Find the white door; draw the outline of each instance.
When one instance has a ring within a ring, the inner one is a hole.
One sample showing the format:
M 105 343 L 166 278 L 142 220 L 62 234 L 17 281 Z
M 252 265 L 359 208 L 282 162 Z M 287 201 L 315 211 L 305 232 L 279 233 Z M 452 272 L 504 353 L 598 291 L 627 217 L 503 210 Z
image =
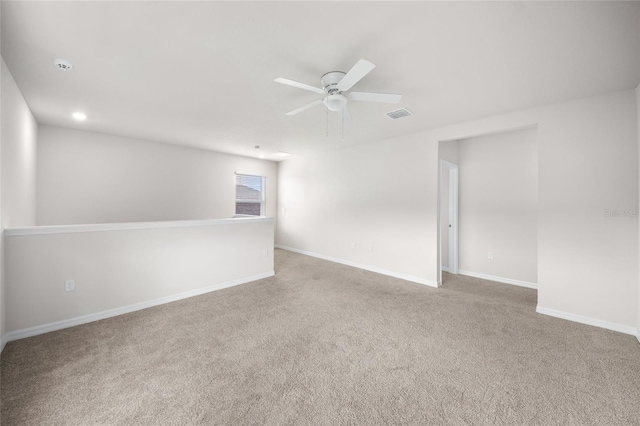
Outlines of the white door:
M 446 214 L 440 214 L 440 247 L 441 251 L 440 255 L 441 262 L 440 267 L 441 272 L 443 268 L 442 260 L 444 257 L 447 261 L 447 272 L 454 274 L 458 274 L 458 189 L 459 169 L 458 165 L 449 162 L 441 159 L 441 179 L 445 184 L 441 186 L 441 193 L 440 205 L 446 203 L 446 208 L 442 209 L 441 213 L 446 211 Z M 446 249 L 446 254 L 441 252 Z

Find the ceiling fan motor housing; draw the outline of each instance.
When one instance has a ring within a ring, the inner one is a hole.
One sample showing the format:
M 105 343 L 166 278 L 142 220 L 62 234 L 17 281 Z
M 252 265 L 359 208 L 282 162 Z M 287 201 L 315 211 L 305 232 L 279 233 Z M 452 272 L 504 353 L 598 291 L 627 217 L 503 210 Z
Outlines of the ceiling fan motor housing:
M 344 72 L 334 71 L 333 72 L 329 72 L 323 75 L 321 79 L 321 83 L 323 88 L 327 94 L 331 95 L 340 93 L 339 88 L 338 90 L 337 85 L 342 79 L 346 75 Z

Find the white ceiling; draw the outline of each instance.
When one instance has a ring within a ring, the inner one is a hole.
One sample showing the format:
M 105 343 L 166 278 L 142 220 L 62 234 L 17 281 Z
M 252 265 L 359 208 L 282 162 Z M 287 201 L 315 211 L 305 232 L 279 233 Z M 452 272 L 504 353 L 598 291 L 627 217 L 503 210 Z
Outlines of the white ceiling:
M 255 145 L 260 145 L 262 154 L 284 151 L 299 155 L 418 132 L 422 130 L 546 104 L 636 87 L 640 81 L 640 2 L 213 2 L 2 2 L 2 53 L 38 122 L 185 145 L 256 157 Z M 378 65 L 354 90 L 404 94 L 400 105 L 350 102 L 353 121 L 344 126 L 345 141 L 341 142 L 341 124 L 337 113 L 330 114 L 328 139 L 326 135 L 326 108 L 319 106 L 292 117 L 283 114 L 322 96 L 272 82 L 280 76 L 317 86 L 323 73 L 336 70 L 347 71 L 361 57 Z M 416 115 L 393 121 L 382 114 L 403 106 Z M 76 66 L 72 72 L 59 71 L 52 63 L 55 58 L 65 58 Z M 89 116 L 85 122 L 75 122 L 69 114 L 81 110 Z

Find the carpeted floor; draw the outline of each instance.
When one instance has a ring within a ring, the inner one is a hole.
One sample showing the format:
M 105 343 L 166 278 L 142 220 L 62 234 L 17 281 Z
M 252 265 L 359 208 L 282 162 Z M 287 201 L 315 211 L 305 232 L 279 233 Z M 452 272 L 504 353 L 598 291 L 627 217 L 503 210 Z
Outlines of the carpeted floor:
M 639 425 L 640 421 L 640 345 L 634 337 L 536 314 L 536 291 L 449 274 L 440 290 L 309 257 L 277 250 L 275 277 L 106 320 L 9 343 L 1 355 L 1 419 L 3 425 L 263 425 L 417 424 L 426 425 Z

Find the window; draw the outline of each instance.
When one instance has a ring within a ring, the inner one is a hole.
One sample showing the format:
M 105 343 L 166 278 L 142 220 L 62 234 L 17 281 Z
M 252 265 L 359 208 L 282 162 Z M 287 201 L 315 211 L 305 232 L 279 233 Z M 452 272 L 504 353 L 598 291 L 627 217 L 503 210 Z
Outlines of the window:
M 235 214 L 242 216 L 246 215 L 251 216 L 265 216 L 265 178 L 261 176 L 246 175 L 236 174 L 236 205 Z

